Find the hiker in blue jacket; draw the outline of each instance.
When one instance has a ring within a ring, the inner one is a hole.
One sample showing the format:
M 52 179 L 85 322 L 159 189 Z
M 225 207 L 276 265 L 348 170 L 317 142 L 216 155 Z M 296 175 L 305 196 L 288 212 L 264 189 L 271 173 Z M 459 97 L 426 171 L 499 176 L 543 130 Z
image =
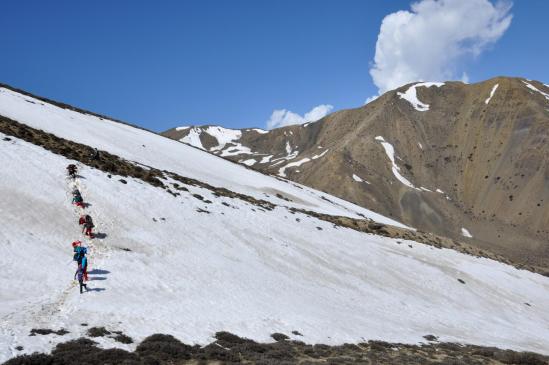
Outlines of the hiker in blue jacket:
M 85 256 L 87 253 L 87 248 L 82 246 L 80 241 L 76 241 L 71 245 L 73 245 L 73 249 L 74 253 L 73 258 L 79 265 L 82 264 L 82 260 Z
M 88 290 L 87 285 L 83 282 L 84 280 L 84 270 L 82 267 L 82 265 L 78 265 L 77 271 L 75 273 L 74 280 L 78 279 L 80 290 L 81 295 L 83 293 L 83 289 L 84 287 L 87 292 Z

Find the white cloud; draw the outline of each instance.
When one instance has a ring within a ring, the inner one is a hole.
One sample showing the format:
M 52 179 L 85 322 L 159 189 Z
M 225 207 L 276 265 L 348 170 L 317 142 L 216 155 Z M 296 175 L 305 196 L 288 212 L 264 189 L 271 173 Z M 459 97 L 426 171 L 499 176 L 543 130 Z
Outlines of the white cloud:
M 460 62 L 466 57 L 476 57 L 500 38 L 509 27 L 512 17 L 509 13 L 512 3 L 500 1 L 494 4 L 487 0 L 422 0 L 411 5 L 411 11 L 399 11 L 388 15 L 383 19 L 377 41 L 374 63 L 370 69 L 370 73 L 380 94 L 408 83 L 418 81 L 441 81 L 458 79 Z M 463 71 L 461 79 L 467 81 L 467 74 Z
M 378 95 L 374 95 L 369 97 L 365 100 L 364 104 L 367 104 L 375 100 L 380 96 Z
M 328 114 L 333 108 L 333 106 L 328 104 L 323 104 L 315 107 L 306 113 L 302 116 L 298 114 L 285 109 L 274 110 L 270 118 L 267 122 L 267 128 L 270 129 L 282 127 L 290 125 L 301 124 L 308 122 L 313 122 L 318 120 L 322 118 Z

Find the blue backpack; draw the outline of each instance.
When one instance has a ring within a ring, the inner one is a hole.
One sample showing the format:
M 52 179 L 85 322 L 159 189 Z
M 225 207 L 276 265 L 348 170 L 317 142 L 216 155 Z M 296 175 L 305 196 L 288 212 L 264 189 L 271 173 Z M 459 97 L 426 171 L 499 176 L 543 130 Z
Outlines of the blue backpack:
M 74 253 L 75 251 L 73 258 L 74 261 L 81 261 L 83 257 L 87 254 L 87 248 L 85 247 L 78 246 L 74 248 Z

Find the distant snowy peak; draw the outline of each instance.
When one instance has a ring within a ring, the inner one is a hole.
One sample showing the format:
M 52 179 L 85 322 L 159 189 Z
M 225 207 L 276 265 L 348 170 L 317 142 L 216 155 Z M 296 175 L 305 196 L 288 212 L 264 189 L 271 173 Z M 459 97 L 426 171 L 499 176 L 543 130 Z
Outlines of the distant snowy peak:
M 219 150 L 224 148 L 227 143 L 238 141 L 242 136 L 242 132 L 239 130 L 229 129 L 218 126 L 214 126 L 212 127 L 207 127 L 204 132 L 215 138 L 217 141 L 218 145 L 209 149 L 212 150 Z
M 164 132 L 163 135 L 198 148 L 229 159 L 244 165 L 265 170 L 275 168 L 274 174 L 283 177 L 287 177 L 286 171 L 290 169 L 295 173 L 299 173 L 298 166 L 320 159 L 326 155 L 329 149 L 317 146 L 306 152 L 302 150 L 303 132 L 299 126 L 282 128 L 270 131 L 257 128 L 251 128 L 238 130 L 226 128 L 219 126 L 197 126 L 193 127 L 183 126 Z M 273 141 L 280 141 L 280 148 L 273 149 Z
M 247 149 L 242 147 L 239 141 L 245 133 L 261 134 L 261 135 L 269 133 L 268 131 L 257 128 L 251 128 L 242 130 L 226 128 L 219 126 L 183 126 L 172 129 L 175 131 L 185 133 L 178 140 L 198 148 L 212 152 L 218 152 L 224 156 L 228 156 L 242 153 L 251 152 Z M 230 152 L 221 152 L 223 149 L 233 147 L 237 150 Z
M 424 87 L 429 88 L 433 86 L 440 87 L 446 83 L 440 82 L 423 82 L 414 84 L 407 89 L 404 93 L 401 92 L 397 92 L 401 99 L 405 99 L 413 106 L 415 110 L 420 111 L 428 111 L 430 107 L 429 104 L 424 103 L 419 100 L 417 96 L 417 87 Z

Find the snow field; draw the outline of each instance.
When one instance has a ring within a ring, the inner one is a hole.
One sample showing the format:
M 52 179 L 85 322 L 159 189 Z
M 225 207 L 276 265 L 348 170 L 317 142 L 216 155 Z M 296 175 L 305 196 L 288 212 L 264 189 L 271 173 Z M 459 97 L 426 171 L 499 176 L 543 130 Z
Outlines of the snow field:
M 8 244 L 0 246 L 0 293 L 2 326 L 0 330 L 0 362 L 16 354 L 15 346 L 22 345 L 25 352 L 48 351 L 56 344 L 83 335 L 86 329 L 81 323 L 123 331 L 137 342 L 153 333 L 169 333 L 187 343 L 207 343 L 216 331 L 225 330 L 261 341 L 268 341 L 270 333 L 299 330 L 306 342 L 332 344 L 377 339 L 398 342 L 420 342 L 425 334 L 435 334 L 443 341 L 456 341 L 547 353 L 549 317 L 549 279 L 499 263 L 407 241 L 360 233 L 278 207 L 270 212 L 236 199 L 217 198 L 210 191 L 192 186 L 178 197 L 131 178 L 124 184 L 100 171 L 81 166 L 79 183 L 98 230 L 107 236 L 96 242 L 90 269 L 101 270 L 100 279 L 90 281 L 91 292 L 80 295 L 72 279 L 75 270 L 70 242 L 79 237 L 78 212 L 70 203 L 69 188 L 65 180 L 65 167 L 71 161 L 20 140 L 0 143 L 0 163 L 5 167 L 0 185 L 3 198 L 0 203 L 1 239 Z M 71 332 L 64 336 L 27 336 L 31 328 L 67 329 Z M 123 345 L 102 337 L 101 346 L 131 348 L 136 345 Z M 208 204 L 190 195 L 199 194 L 213 203 Z
M 60 108 L 25 95 L 0 87 L 0 115 L 1 115 L 67 139 L 106 151 L 123 158 L 147 166 L 170 171 L 208 183 L 214 186 L 219 186 L 260 199 L 265 199 L 264 191 L 276 191 L 288 197 L 300 197 L 294 202 L 288 202 L 287 205 L 305 209 L 313 209 L 322 213 L 360 218 L 360 214 L 386 224 L 402 227 L 407 227 L 398 222 L 338 198 L 330 197 L 333 204 L 321 199 L 325 194 L 307 187 L 278 180 L 217 157 L 181 143 L 134 127 L 105 119 Z M 223 151 L 224 154 L 237 153 L 231 148 Z M 234 150 L 248 147 L 238 146 Z
M 26 353 L 49 350 L 57 343 L 80 337 L 90 326 L 102 326 L 129 334 L 136 342 L 153 333 L 169 333 L 187 343 L 208 343 L 216 331 L 225 330 L 260 341 L 268 341 L 270 333 L 300 331 L 305 342 L 336 344 L 376 339 L 394 342 L 421 343 L 425 334 L 434 334 L 442 340 L 549 353 L 549 278 L 499 263 L 413 242 L 366 234 L 330 224 L 278 206 L 272 212 L 240 200 L 214 196 L 210 190 L 191 186 L 177 198 L 140 180 L 125 177 L 126 185 L 102 172 L 82 166 L 79 173 L 84 177 L 77 181 L 97 229 L 106 236 L 90 243 L 90 269 L 97 269 L 90 284 L 90 292 L 80 295 L 73 281 L 75 267 L 70 242 L 82 237 L 77 222 L 79 211 L 70 204 L 70 187 L 65 178 L 65 167 L 72 161 L 15 138 L 5 142 L 0 132 L 0 268 L 0 362 L 21 353 L 14 348 L 20 344 Z M 183 144 L 123 124 L 67 110 L 0 88 L 0 114 L 59 136 L 108 151 L 130 161 L 173 172 L 277 204 L 329 214 L 360 218 L 359 213 L 382 223 L 400 225 L 390 219 L 331 196 L 297 184 L 263 175 Z M 69 329 L 67 336 L 27 336 L 32 328 Z M 101 346 L 133 348 L 101 337 Z M 203 201 L 191 196 L 200 193 Z M 394 165 L 394 155 L 387 154 Z M 292 201 L 280 199 L 276 193 Z

